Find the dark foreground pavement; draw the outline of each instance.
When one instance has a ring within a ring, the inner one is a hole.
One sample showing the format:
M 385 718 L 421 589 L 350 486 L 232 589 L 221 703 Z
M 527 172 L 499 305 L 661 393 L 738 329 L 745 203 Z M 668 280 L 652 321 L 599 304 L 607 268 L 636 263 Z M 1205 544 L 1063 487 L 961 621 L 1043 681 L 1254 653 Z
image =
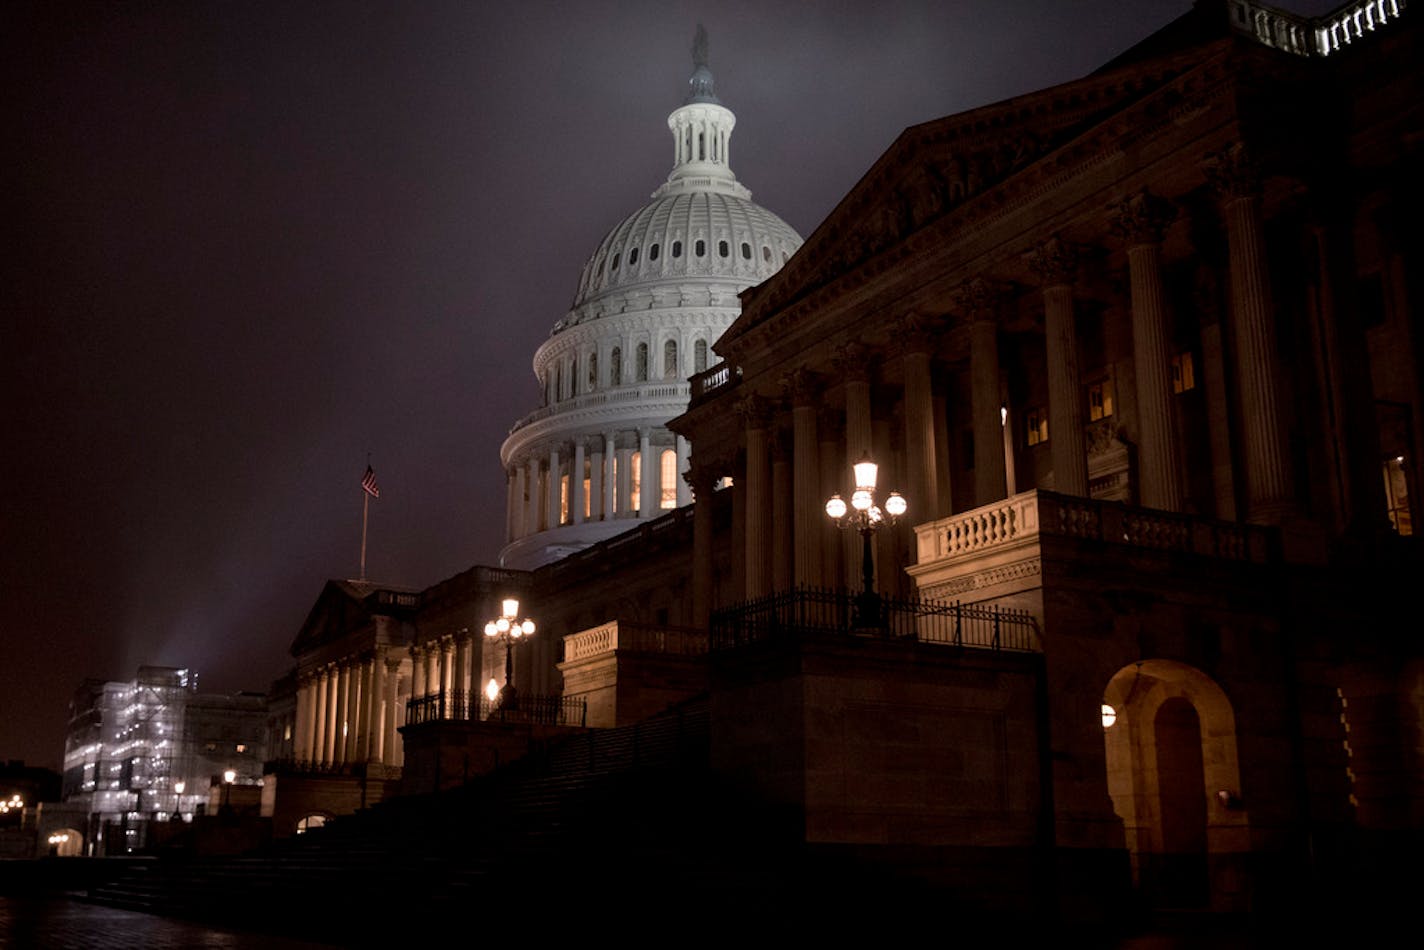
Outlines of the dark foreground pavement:
M 312 950 L 332 945 L 261 934 L 241 933 L 209 927 L 200 924 L 89 904 L 75 899 L 35 896 L 10 897 L 0 896 L 0 948 L 19 950 L 125 950 L 129 948 L 151 948 L 157 950 Z

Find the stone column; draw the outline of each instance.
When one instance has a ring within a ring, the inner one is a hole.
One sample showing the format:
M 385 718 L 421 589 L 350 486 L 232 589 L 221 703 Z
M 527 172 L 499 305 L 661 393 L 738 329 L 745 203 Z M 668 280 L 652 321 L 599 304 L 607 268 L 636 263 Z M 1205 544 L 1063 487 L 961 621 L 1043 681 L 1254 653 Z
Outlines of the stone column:
M 1073 305 L 1073 286 L 1078 260 L 1077 248 L 1056 236 L 1037 247 L 1028 257 L 1029 264 L 1042 281 L 1045 312 L 1045 337 L 1047 361 L 1049 444 L 1054 476 L 1054 491 L 1087 498 L 1088 481 L 1078 354 Z
M 1003 447 L 1003 425 L 999 359 L 997 343 L 998 311 L 1003 295 L 1003 287 L 984 279 L 975 278 L 960 289 L 958 306 L 968 316 L 970 333 L 971 407 L 974 454 L 976 507 L 1004 499 L 1007 486 L 1006 462 Z
M 770 499 L 772 550 L 772 591 L 790 590 L 793 576 L 793 533 L 795 502 L 790 462 L 786 437 L 779 423 L 774 423 L 770 432 L 769 449 L 772 461 L 771 495 Z
M 676 490 L 676 507 L 684 507 L 692 501 L 691 486 L 684 476 L 689 471 L 690 455 L 690 444 L 686 438 L 680 435 L 675 435 L 675 449 L 677 461 L 676 468 L 677 476 L 675 480 Z
M 750 599 L 760 597 L 771 592 L 770 528 L 771 524 L 771 470 L 768 440 L 771 407 L 765 398 L 754 393 L 743 398 L 737 407 L 743 418 L 746 431 L 746 465 L 745 556 L 744 560 L 746 573 L 745 598 Z
M 921 315 L 911 314 L 899 321 L 896 330 L 903 352 L 902 359 L 905 436 L 906 493 L 911 523 L 933 520 L 939 517 L 936 435 L 934 417 L 931 365 L 934 340 L 928 321 Z
M 527 474 L 525 479 L 527 492 L 526 505 L 524 520 L 524 536 L 529 536 L 540 532 L 539 515 L 539 476 L 540 466 L 537 456 L 531 454 L 526 463 Z
M 349 715 L 349 704 L 351 688 L 349 667 L 344 662 L 337 667 L 335 674 L 337 687 L 336 694 L 336 721 L 334 729 L 333 758 L 334 763 L 342 764 L 348 761 Z
M 526 486 L 525 468 L 517 465 L 511 465 L 511 470 L 514 486 L 512 494 L 510 518 L 510 541 L 519 540 L 526 532 L 525 524 L 526 506 L 525 498 Z
M 371 654 L 365 654 L 360 661 L 360 703 L 358 713 L 356 760 L 363 762 L 369 761 L 372 744 L 371 735 L 373 723 L 372 712 L 372 673 L 373 663 Z
M 589 520 L 595 521 L 607 518 L 607 513 L 604 503 L 604 453 L 602 449 L 602 440 L 594 442 L 597 449 L 590 453 L 590 491 L 589 495 L 590 509 L 588 515 Z
M 312 702 L 308 677 L 304 675 L 299 675 L 296 702 L 296 723 L 294 729 L 294 746 L 292 756 L 294 760 L 302 761 L 307 759 L 309 746 L 308 721 Z
M 547 525 L 550 530 L 557 528 L 562 524 L 561 515 L 561 478 L 559 448 L 556 444 L 549 449 L 549 475 L 547 485 L 547 494 L 548 514 Z
M 316 700 L 313 712 L 313 740 L 311 756 L 311 762 L 319 764 L 328 760 L 326 748 L 328 732 L 327 723 L 329 716 L 329 680 L 327 670 L 322 669 L 314 674 L 316 678 Z
M 395 766 L 400 764 L 400 757 L 398 753 L 398 725 L 403 719 L 402 712 L 399 708 L 399 676 L 401 661 L 399 655 L 392 651 L 386 656 L 386 693 L 385 726 L 382 750 L 382 762 L 387 765 Z
M 380 763 L 384 761 L 387 711 L 386 706 L 387 687 L 385 674 L 387 661 L 381 648 L 377 647 L 372 659 L 371 718 L 371 738 L 368 754 L 368 762 Z
M 809 370 L 799 369 L 785 376 L 783 384 L 792 406 L 792 433 L 793 563 L 792 582 L 798 586 L 821 586 L 824 582 L 821 570 L 821 544 L 826 518 L 823 510 L 824 500 L 820 495 L 819 450 L 817 435 L 817 415 L 820 392 L 819 380 Z
M 1277 366 L 1268 266 L 1264 244 L 1258 173 L 1243 144 L 1239 142 L 1208 158 L 1203 168 L 1221 200 L 1226 219 L 1230 266 L 1231 310 L 1234 332 L 1234 366 L 1240 403 L 1242 450 L 1244 457 L 1248 521 L 1275 524 L 1293 505 L 1276 384 Z
M 341 680 L 340 669 L 333 665 L 330 669 L 328 688 L 328 722 L 326 744 L 325 762 L 334 765 L 340 763 L 341 743 Z
M 845 393 L 845 443 L 847 468 L 844 477 L 849 477 L 850 471 L 849 467 L 872 452 L 871 412 L 869 372 L 869 350 L 859 343 L 848 343 L 839 348 L 834 355 L 834 363 L 838 372 L 844 381 Z
M 844 414 L 837 409 L 821 406 L 817 426 L 819 441 L 819 479 L 817 495 L 820 501 L 817 512 L 820 518 L 822 564 L 821 569 L 821 584 L 832 587 L 844 586 L 846 582 L 843 558 L 845 542 L 835 524 L 824 512 L 824 504 L 832 494 L 844 492 L 839 480 L 844 455 L 840 440 L 844 424 Z
M 1172 420 L 1170 358 L 1167 336 L 1167 306 L 1160 270 L 1160 246 L 1165 228 L 1176 214 L 1168 202 L 1143 190 L 1114 207 L 1111 226 L 1125 240 L 1130 274 L 1134 368 L 1139 422 L 1138 449 L 1140 472 L 1139 502 L 1145 507 L 1171 511 L 1181 510 L 1183 495 Z
M 514 473 L 512 469 L 506 469 L 506 516 L 505 543 L 511 543 L 515 538 L 515 493 L 516 489 Z
M 714 530 L 712 497 L 717 476 L 714 469 L 707 465 L 693 465 L 686 475 L 694 494 L 693 525 L 694 542 L 693 555 L 693 589 L 692 620 L 694 625 L 705 630 L 709 627 L 712 598 L 713 568 L 713 538 Z
M 412 645 L 409 652 L 412 660 L 411 699 L 415 700 L 423 698 L 426 694 L 427 682 L 425 667 L 424 648 L 419 645 Z
M 586 520 L 587 515 L 584 509 L 584 488 L 585 446 L 582 437 L 577 437 L 574 442 L 573 457 L 569 487 L 571 520 L 571 524 L 579 524 Z
M 605 443 L 604 462 L 605 468 L 603 484 L 604 497 L 603 504 L 603 515 L 606 520 L 612 520 L 621 510 L 618 506 L 618 493 L 617 474 L 614 470 L 617 466 L 616 434 L 611 431 L 604 435 Z
M 658 509 L 660 486 L 658 475 L 659 470 L 650 441 L 650 428 L 639 429 L 640 477 L 639 517 L 646 519 L 654 516 Z

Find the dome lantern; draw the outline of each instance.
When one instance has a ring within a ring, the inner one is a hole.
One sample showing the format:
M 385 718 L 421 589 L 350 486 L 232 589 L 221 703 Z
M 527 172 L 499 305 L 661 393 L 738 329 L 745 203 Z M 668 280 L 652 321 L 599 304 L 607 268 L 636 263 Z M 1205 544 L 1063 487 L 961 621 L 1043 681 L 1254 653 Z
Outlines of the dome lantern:
M 669 115 L 668 126 L 674 137 L 674 167 L 668 178 L 668 185 L 691 178 L 699 179 L 706 185 L 708 178 L 733 183 L 736 179 L 729 166 L 729 140 L 736 121 L 734 114 L 721 104 L 715 93 L 713 76 L 707 61 L 707 35 L 704 27 L 699 23 L 692 48 L 694 69 L 689 81 L 689 92 L 684 104 Z

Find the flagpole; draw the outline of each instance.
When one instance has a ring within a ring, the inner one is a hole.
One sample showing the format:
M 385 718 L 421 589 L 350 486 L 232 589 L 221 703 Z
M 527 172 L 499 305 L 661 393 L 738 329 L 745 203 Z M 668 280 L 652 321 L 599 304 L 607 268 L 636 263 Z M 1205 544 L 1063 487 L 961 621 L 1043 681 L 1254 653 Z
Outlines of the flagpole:
M 366 547 L 368 514 L 370 497 L 370 493 L 363 488 L 362 492 L 363 498 L 363 508 L 362 531 L 360 561 L 360 580 L 364 582 L 366 578 Z

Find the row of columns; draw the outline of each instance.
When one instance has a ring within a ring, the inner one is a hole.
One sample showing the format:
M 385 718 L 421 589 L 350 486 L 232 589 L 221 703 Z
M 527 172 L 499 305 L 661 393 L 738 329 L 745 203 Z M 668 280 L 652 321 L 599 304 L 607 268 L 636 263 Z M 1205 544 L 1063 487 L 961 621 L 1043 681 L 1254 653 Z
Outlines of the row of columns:
M 619 518 L 653 518 L 660 510 L 663 487 L 661 477 L 663 451 L 673 450 L 676 460 L 674 486 L 677 507 L 691 502 L 690 489 L 679 475 L 687 470 L 690 451 L 688 441 L 679 435 L 666 445 L 667 431 L 660 427 L 645 427 L 629 432 L 610 431 L 592 439 L 579 438 L 573 441 L 571 457 L 564 455 L 570 444 L 557 443 L 510 466 L 507 472 L 507 540 L 511 542 L 558 526 Z M 637 510 L 633 510 L 633 453 L 639 454 L 639 493 Z M 563 477 L 569 475 L 568 520 L 562 520 Z M 584 478 L 588 478 L 588 499 L 585 505 Z
M 472 694 L 472 679 L 477 692 L 480 678 L 474 669 L 474 639 L 465 629 L 455 633 L 410 646 L 412 673 L 411 696 L 413 700 L 432 695 L 459 696 L 468 701 Z
M 1247 520 L 1274 522 L 1290 507 L 1290 494 L 1278 397 L 1270 295 L 1257 175 L 1240 143 L 1207 158 L 1203 170 L 1222 201 L 1230 259 L 1230 302 L 1235 344 L 1231 366 L 1239 399 L 1240 463 L 1244 471 Z M 741 509 L 745 598 L 762 596 L 791 582 L 811 585 L 834 575 L 817 543 L 823 535 L 825 489 L 817 467 L 835 457 L 818 446 L 816 406 L 820 405 L 813 375 L 803 368 L 782 381 L 791 417 L 792 449 L 787 473 L 783 456 L 773 457 L 773 402 L 758 392 L 740 400 L 745 446 Z M 1170 203 L 1145 189 L 1112 206 L 1107 220 L 1125 246 L 1129 275 L 1139 466 L 1139 501 L 1144 507 L 1181 511 L 1186 493 L 1173 419 L 1169 310 L 1161 272 L 1161 244 L 1176 214 Z M 1041 283 L 1048 379 L 1049 446 L 1056 492 L 1088 495 L 1087 459 L 1074 306 L 1078 251 L 1056 235 L 1026 256 Z M 956 305 L 968 325 L 976 507 L 1002 499 L 1010 489 L 1003 442 L 998 327 L 1005 292 L 991 280 L 980 278 L 967 281 L 958 291 Z M 903 383 L 903 476 L 913 521 L 921 522 L 950 513 L 941 509 L 932 367 L 935 334 L 914 314 L 894 328 Z M 844 394 L 844 471 L 872 447 L 873 423 L 866 348 L 854 342 L 840 348 L 833 365 Z M 694 515 L 694 616 L 705 624 L 711 606 L 710 515 Z M 701 498 L 714 489 L 718 471 L 700 466 L 688 476 Z M 792 577 L 781 577 L 785 564 L 792 564 Z
M 398 703 L 401 657 L 391 651 L 377 650 L 346 661 L 326 665 L 307 673 L 299 681 L 294 754 L 298 760 L 328 767 L 367 762 L 400 765 L 400 753 L 397 730 L 403 720 Z

